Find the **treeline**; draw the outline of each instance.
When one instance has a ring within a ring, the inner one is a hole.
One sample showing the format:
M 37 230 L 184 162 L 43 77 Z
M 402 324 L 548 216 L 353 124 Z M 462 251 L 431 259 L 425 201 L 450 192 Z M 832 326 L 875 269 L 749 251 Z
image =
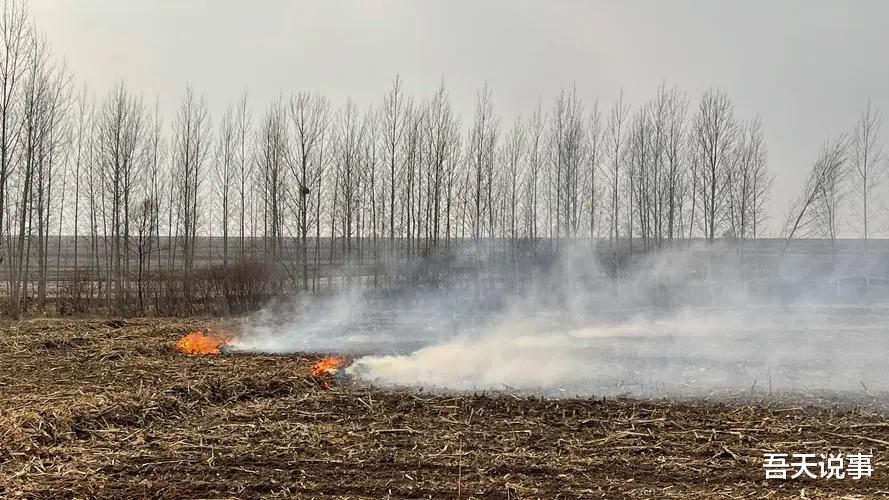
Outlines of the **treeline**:
M 319 292 L 325 270 L 351 268 L 356 279 L 372 275 L 375 286 L 393 286 L 382 271 L 471 248 L 482 258 L 554 255 L 565 241 L 607 244 L 616 267 L 623 247 L 631 254 L 674 245 L 677 240 L 762 237 L 771 182 L 762 123 L 757 116 L 739 116 L 726 92 L 712 87 L 696 98 L 663 83 L 651 99 L 632 108 L 621 95 L 607 106 L 582 99 L 576 88 L 565 89 L 547 105 L 540 103 L 526 116 L 505 124 L 495 111 L 493 90 L 486 86 L 478 92 L 474 114 L 465 120 L 454 111 L 444 81 L 430 96 L 408 96 L 398 76 L 376 104 L 361 107 L 350 101 L 335 109 L 324 96 L 301 90 L 275 98 L 258 113 L 245 93 L 214 118 L 202 94 L 189 86 L 173 117 L 160 116 L 159 107 L 122 82 L 101 98 L 75 86 L 73 74 L 53 55 L 42 34 L 33 27 L 23 2 L 4 0 L 0 30 L 0 237 L 9 313 L 17 318 L 27 304 L 45 310 L 49 298 L 70 298 L 77 313 L 96 306 L 128 314 L 196 312 L 216 296 L 228 311 L 254 307 L 260 299 L 284 292 Z M 835 207 L 841 197 L 838 180 L 853 172 L 861 189 L 864 226 L 885 164 L 879 145 L 879 115 L 869 108 L 853 135 L 828 144 L 786 228 L 791 238 L 817 226 L 819 235 L 836 236 Z M 222 254 L 218 261 L 197 262 L 197 244 L 207 235 L 217 235 Z M 50 241 L 56 239 L 55 290 L 51 290 Z M 74 238 L 63 256 L 62 238 Z

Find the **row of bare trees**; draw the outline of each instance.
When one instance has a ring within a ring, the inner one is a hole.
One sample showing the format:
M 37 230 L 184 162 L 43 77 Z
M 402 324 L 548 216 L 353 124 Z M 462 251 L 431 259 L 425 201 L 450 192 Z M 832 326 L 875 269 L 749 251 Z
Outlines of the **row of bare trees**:
M 54 228 L 60 228 L 66 193 L 64 181 L 68 165 L 67 118 L 70 108 L 70 74 L 64 66 L 55 61 L 45 38 L 31 27 L 27 11 L 21 3 L 5 1 L 0 14 L 0 36 L 3 42 L 0 52 L 0 169 L 0 255 L 3 259 L 7 278 L 7 294 L 14 316 L 22 298 L 28 294 L 30 270 L 36 267 L 36 295 L 45 302 L 49 262 L 49 242 Z
M 494 91 L 486 85 L 477 93 L 474 113 L 465 120 L 455 111 L 444 82 L 424 99 L 408 95 L 399 76 L 377 104 L 362 108 L 350 101 L 337 110 L 324 96 L 306 91 L 278 96 L 258 111 L 245 92 L 214 119 L 203 95 L 189 87 L 171 120 L 121 81 L 102 98 L 73 88 L 71 74 L 53 55 L 20 2 L 4 0 L 0 29 L 0 253 L 3 259 L 9 313 L 17 318 L 26 306 L 46 308 L 48 298 L 75 297 L 74 312 L 95 305 L 126 313 L 196 311 L 201 297 L 223 297 L 224 307 L 232 311 L 235 290 L 272 294 L 285 290 L 319 292 L 339 279 L 372 280 L 376 286 L 393 285 L 411 264 L 457 253 L 509 260 L 555 254 L 566 241 L 607 248 L 616 267 L 621 253 L 647 252 L 699 238 L 744 240 L 763 236 L 771 184 L 763 127 L 758 117 L 739 117 L 727 93 L 710 87 L 697 99 L 663 82 L 650 100 L 632 108 L 621 95 L 607 107 L 584 101 L 576 88 L 565 88 L 549 105 L 539 102 L 529 115 L 505 124 L 496 111 Z M 785 227 L 788 238 L 814 234 L 835 238 L 840 218 L 836 207 L 847 192 L 854 192 L 865 240 L 872 230 L 875 204 L 886 163 L 881 149 L 879 113 L 868 106 L 852 135 L 828 143 Z M 245 283 L 261 271 L 275 277 L 261 287 Z

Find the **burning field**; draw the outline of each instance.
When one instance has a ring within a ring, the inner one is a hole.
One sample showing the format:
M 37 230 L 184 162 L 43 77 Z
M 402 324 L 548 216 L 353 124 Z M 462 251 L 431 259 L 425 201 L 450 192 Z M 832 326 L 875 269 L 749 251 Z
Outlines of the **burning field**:
M 889 435 L 884 399 L 865 389 L 855 396 L 738 394 L 733 397 L 664 400 L 603 397 L 553 399 L 506 393 L 428 393 L 419 390 L 374 388 L 350 379 L 349 358 L 301 354 L 273 355 L 241 353 L 235 350 L 237 326 L 196 321 L 141 320 L 38 320 L 2 325 L 0 344 L 0 496 L 33 498 L 110 497 L 136 498 L 229 497 L 450 498 L 655 497 L 835 497 L 845 495 L 877 495 L 889 491 L 889 477 L 885 472 Z M 874 451 L 874 476 L 866 479 L 764 481 L 761 456 L 768 451 L 824 453 L 838 451 Z

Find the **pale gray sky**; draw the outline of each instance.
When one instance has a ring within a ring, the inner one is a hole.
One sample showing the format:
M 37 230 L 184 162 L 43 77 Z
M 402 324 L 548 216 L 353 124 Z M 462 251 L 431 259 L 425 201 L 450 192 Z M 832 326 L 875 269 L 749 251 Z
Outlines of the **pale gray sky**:
M 470 120 L 476 91 L 487 81 L 493 88 L 496 108 L 506 124 L 519 114 L 528 115 L 541 97 L 546 107 L 562 85 L 575 85 L 588 104 L 597 99 L 606 108 L 622 87 L 632 105 L 649 99 L 662 79 L 685 90 L 694 103 L 707 86 L 720 85 L 731 95 L 740 116 L 762 115 L 770 152 L 770 166 L 776 175 L 771 224 L 777 226 L 791 197 L 796 195 L 819 146 L 828 135 L 849 131 L 868 98 L 889 113 L 889 1 L 723 1 L 719 0 L 581 1 L 373 1 L 97 0 L 31 0 L 31 9 L 38 26 L 46 31 L 55 50 L 100 97 L 118 79 L 143 92 L 148 101 L 157 96 L 164 111 L 175 108 L 188 82 L 205 95 L 217 114 L 246 87 L 256 107 L 262 109 L 272 96 L 302 89 L 319 90 L 339 106 L 350 95 L 360 106 L 378 103 L 397 72 L 415 96 L 432 94 L 442 76 L 465 123 Z

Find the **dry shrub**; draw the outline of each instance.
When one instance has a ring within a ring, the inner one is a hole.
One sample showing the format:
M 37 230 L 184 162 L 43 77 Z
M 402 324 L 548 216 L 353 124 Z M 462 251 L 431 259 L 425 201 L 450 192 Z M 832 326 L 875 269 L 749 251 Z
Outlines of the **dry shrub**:
M 258 310 L 272 297 L 280 292 L 283 280 L 278 278 L 279 273 L 275 265 L 264 262 L 245 261 L 232 263 L 225 265 L 220 264 L 199 268 L 193 271 L 190 279 L 183 273 L 165 273 L 159 276 L 161 293 L 156 304 L 157 313 L 168 315 L 243 313 Z
M 63 316 L 84 314 L 88 311 L 91 302 L 90 298 L 94 296 L 93 284 L 91 281 L 75 278 L 63 283 L 59 288 L 58 309 L 59 315 Z
M 280 277 L 281 273 L 273 264 L 265 262 L 244 262 L 236 264 L 230 264 L 226 270 L 220 266 L 216 266 L 216 277 L 224 293 L 226 307 L 230 313 L 240 313 L 258 310 L 271 298 L 277 295 L 281 290 L 283 281 Z

